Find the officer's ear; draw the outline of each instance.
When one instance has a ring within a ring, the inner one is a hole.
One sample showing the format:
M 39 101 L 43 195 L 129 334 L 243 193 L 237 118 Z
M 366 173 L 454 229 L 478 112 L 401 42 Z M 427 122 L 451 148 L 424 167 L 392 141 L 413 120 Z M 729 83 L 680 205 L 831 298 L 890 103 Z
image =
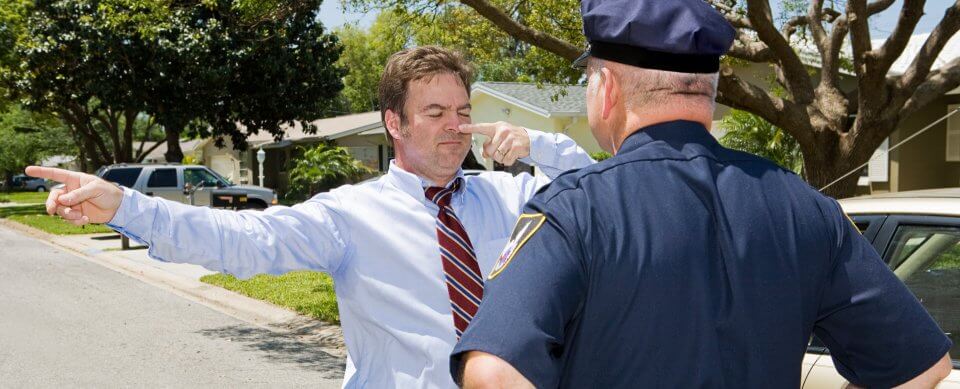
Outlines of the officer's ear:
M 602 99 L 601 116 L 604 120 L 608 119 L 610 115 L 621 101 L 622 99 L 622 93 L 620 89 L 619 82 L 615 73 L 611 71 L 609 67 L 605 66 L 599 69 L 602 82 L 599 88 L 603 93 Z

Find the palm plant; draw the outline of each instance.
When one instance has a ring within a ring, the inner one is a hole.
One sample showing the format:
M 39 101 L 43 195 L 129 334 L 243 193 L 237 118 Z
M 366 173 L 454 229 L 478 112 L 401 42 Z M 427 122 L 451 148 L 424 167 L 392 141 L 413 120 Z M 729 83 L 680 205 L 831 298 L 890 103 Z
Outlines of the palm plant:
M 803 163 L 803 157 L 798 142 L 780 128 L 775 126 L 758 116 L 745 111 L 733 110 L 723 118 L 720 125 L 726 132 L 719 141 L 726 147 L 751 153 L 768 159 L 785 168 L 802 175 Z
M 294 160 L 294 165 L 289 173 L 290 183 L 290 189 L 287 197 L 302 198 L 320 191 L 341 185 L 349 181 L 355 181 L 365 176 L 371 175 L 375 172 L 364 165 L 349 154 L 345 148 L 323 143 L 310 148 L 301 147 L 302 156 Z

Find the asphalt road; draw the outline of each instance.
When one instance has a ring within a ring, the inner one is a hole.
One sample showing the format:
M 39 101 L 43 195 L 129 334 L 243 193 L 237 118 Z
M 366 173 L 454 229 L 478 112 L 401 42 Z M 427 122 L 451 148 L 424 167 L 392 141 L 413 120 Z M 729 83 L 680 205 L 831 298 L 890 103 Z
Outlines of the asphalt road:
M 118 273 L 0 226 L 0 387 L 305 387 L 338 388 L 343 374 L 343 361 L 291 336 L 265 330 Z

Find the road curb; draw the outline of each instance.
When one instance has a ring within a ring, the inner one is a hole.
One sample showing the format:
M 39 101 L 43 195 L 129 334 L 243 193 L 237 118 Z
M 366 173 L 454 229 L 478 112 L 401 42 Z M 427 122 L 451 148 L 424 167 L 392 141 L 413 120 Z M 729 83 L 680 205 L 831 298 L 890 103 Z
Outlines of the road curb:
M 163 289 L 241 320 L 275 332 L 287 333 L 305 341 L 320 345 L 325 352 L 340 357 L 347 356 L 341 330 L 339 326 L 314 319 L 260 300 L 255 299 L 203 282 L 129 260 L 114 252 L 102 251 L 91 253 L 83 248 L 73 247 L 65 243 L 64 238 L 10 220 L 0 219 L 0 226 L 22 233 L 55 248 L 67 251 L 89 261 Z

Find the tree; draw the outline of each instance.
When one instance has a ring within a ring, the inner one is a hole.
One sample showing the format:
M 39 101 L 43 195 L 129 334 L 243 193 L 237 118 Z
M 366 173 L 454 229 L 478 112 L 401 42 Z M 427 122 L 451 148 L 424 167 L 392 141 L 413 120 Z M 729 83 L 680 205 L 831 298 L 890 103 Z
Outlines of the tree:
M 51 156 L 64 154 L 69 155 L 75 154 L 75 149 L 69 136 L 67 128 L 58 120 L 49 115 L 37 114 L 23 109 L 16 105 L 9 105 L 5 111 L 0 111 L 0 157 L 0 177 L 10 186 L 14 175 L 22 173 L 26 166 L 40 162 L 44 158 Z
M 798 144 L 793 138 L 782 130 L 758 116 L 745 111 L 737 110 L 732 110 L 729 115 L 725 116 L 721 123 L 721 127 L 725 130 L 725 134 L 721 137 L 720 142 L 726 147 L 748 152 L 768 159 L 779 165 L 796 173 L 801 174 L 803 167 L 803 157 Z
M 339 64 L 350 71 L 345 78 L 343 96 L 348 101 L 352 112 L 361 112 L 377 109 L 377 84 L 385 62 L 391 54 L 408 46 L 438 45 L 459 49 L 476 67 L 476 79 L 483 81 L 510 81 L 548 83 L 577 83 L 582 73 L 569 67 L 569 62 L 545 50 L 525 43 L 505 33 L 488 21 L 470 10 L 463 7 L 445 5 L 425 10 L 405 7 L 383 8 L 369 29 L 365 31 L 353 25 L 348 25 L 336 31 L 345 48 Z M 518 16 L 554 10 L 541 8 L 536 4 L 517 8 Z M 355 2 L 353 6 L 363 6 L 363 2 Z M 570 34 L 571 39 L 576 39 L 576 34 Z
M 901 121 L 946 92 L 960 85 L 960 58 L 933 71 L 931 67 L 947 42 L 960 28 L 960 1 L 952 3 L 946 10 L 906 72 L 901 75 L 888 74 L 893 62 L 901 55 L 923 12 L 924 1 L 904 1 L 897 26 L 878 48 L 871 42 L 869 18 L 893 6 L 894 0 L 789 1 L 790 8 L 806 11 L 777 23 L 767 0 L 705 0 L 721 12 L 737 30 L 737 38 L 728 56 L 736 61 L 725 61 L 720 76 L 718 102 L 756 114 L 790 134 L 799 144 L 804 156 L 804 170 L 807 180 L 816 187 L 824 186 L 869 159 L 873 152 L 896 128 Z M 581 31 L 577 0 L 530 2 L 515 0 L 460 0 L 459 5 L 433 0 L 393 0 L 385 2 L 354 0 L 354 4 L 421 9 L 431 9 L 457 6 L 468 7 L 514 38 L 570 61 L 582 53 L 583 42 L 569 37 L 571 33 Z M 738 77 L 734 70 L 737 62 L 766 64 L 772 68 L 777 82 L 786 92 L 781 95 Z M 841 88 L 841 69 L 846 61 L 842 54 L 846 42 L 850 43 L 850 60 L 857 85 L 849 91 Z M 794 46 L 804 38 L 811 43 L 810 51 L 821 61 L 819 71 L 811 72 Z M 825 192 L 843 198 L 854 193 L 857 177 L 851 176 Z M 521 14 L 515 10 L 524 7 L 554 10 L 550 13 Z
M 301 148 L 303 155 L 293 161 L 294 167 L 289 171 L 290 183 L 290 192 L 287 197 L 301 198 L 312 195 L 320 191 L 341 185 L 349 181 L 354 181 L 366 176 L 373 174 L 373 171 L 351 156 L 346 149 L 325 143 L 321 143 L 311 148 Z
M 29 15 L 27 33 L 14 47 L 19 62 L 17 70 L 0 75 L 4 84 L 31 109 L 54 111 L 69 124 L 92 168 L 109 163 L 131 161 L 143 156 L 134 154 L 133 137 L 144 114 L 154 119 L 145 123 L 162 125 L 168 149 L 166 160 L 177 163 L 183 158 L 178 142 L 184 130 L 203 137 L 213 137 L 221 147 L 228 136 L 238 149 L 245 149 L 247 136 L 264 130 L 280 138 L 282 125 L 300 121 L 307 122 L 326 115 L 341 86 L 342 70 L 333 65 L 341 51 L 335 37 L 325 33 L 315 14 L 320 1 L 302 1 L 303 7 L 278 15 L 264 14 L 247 2 L 224 0 L 37 0 Z
M 400 22 L 395 12 L 381 12 L 367 32 L 353 25 L 346 25 L 335 32 L 344 46 L 344 51 L 338 62 L 339 66 L 349 70 L 344 79 L 344 88 L 341 95 L 347 100 L 351 112 L 365 112 L 379 109 L 378 100 L 378 87 L 380 76 L 390 55 L 404 48 L 408 42 L 410 34 L 410 25 Z

